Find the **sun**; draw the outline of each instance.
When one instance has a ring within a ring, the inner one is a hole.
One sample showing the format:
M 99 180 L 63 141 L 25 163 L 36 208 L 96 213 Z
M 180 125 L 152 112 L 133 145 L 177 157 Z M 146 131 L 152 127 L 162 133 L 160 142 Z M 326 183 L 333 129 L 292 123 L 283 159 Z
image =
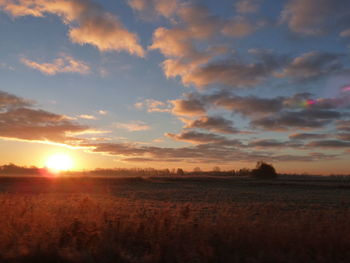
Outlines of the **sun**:
M 69 155 L 65 154 L 56 154 L 49 157 L 46 162 L 46 166 L 51 172 L 58 173 L 60 172 L 69 170 L 73 168 L 73 160 Z

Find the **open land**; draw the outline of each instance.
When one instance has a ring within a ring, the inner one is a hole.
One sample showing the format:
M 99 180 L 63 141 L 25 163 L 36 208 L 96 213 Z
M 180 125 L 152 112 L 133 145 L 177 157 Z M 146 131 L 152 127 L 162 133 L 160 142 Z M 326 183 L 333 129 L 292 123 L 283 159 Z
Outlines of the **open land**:
M 0 177 L 0 262 L 64 262 L 126 262 L 309 262 L 350 262 L 350 178 L 344 177 L 281 176 L 277 179 L 262 180 L 245 177 L 125 177 L 118 178 L 98 177 L 59 177 L 55 178 L 33 177 L 13 177 Z

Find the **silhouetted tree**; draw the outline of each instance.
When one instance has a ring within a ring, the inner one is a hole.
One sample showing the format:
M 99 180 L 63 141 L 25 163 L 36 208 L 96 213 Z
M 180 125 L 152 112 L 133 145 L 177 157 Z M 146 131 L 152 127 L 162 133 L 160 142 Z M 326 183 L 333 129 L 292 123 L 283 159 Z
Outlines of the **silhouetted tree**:
M 182 176 L 184 175 L 184 173 L 183 169 L 179 168 L 178 167 L 177 172 L 176 174 Z
M 256 168 L 251 171 L 251 174 L 253 177 L 267 179 L 272 178 L 276 178 L 277 176 L 277 174 L 274 167 L 270 164 L 266 163 L 262 161 L 258 161 L 256 165 Z

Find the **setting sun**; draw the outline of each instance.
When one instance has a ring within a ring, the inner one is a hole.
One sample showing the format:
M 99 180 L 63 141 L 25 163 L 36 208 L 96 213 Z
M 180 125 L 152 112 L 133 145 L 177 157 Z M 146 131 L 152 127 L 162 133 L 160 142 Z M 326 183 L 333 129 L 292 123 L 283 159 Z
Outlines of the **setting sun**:
M 69 155 L 63 154 L 56 154 L 51 156 L 47 159 L 46 166 L 50 171 L 57 173 L 57 172 L 66 171 L 72 169 L 73 165 L 73 160 Z

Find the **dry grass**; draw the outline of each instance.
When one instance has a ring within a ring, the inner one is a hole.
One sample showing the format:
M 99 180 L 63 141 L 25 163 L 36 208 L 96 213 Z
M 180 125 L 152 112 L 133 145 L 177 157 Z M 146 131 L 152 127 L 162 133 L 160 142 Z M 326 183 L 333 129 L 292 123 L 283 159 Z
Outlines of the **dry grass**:
M 306 209 L 291 209 L 287 204 L 270 202 L 230 203 L 169 202 L 159 201 L 135 200 L 108 195 L 70 194 L 39 194 L 35 195 L 3 193 L 0 197 L 0 262 L 51 262 L 163 262 L 350 262 L 350 210 L 345 208 L 329 208 L 318 205 L 311 205 Z

